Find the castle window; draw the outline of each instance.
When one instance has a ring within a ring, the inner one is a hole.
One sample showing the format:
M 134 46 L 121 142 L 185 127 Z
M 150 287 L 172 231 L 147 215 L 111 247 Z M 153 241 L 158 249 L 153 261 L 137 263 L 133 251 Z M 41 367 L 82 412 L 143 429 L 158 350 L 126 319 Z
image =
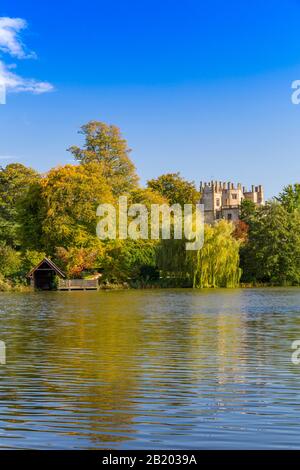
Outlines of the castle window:
M 232 199 L 237 199 L 237 194 L 232 194 Z
M 227 216 L 227 220 L 230 221 L 232 220 L 232 215 L 230 212 Z
M 220 205 L 220 199 L 216 199 L 216 206 L 219 207 Z

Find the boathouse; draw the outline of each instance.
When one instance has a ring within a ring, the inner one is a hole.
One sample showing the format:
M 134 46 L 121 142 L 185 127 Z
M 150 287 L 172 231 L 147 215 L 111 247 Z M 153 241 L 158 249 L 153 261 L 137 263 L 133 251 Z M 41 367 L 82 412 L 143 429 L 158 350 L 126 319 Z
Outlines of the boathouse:
M 60 279 L 65 279 L 66 277 L 64 273 L 56 266 L 54 262 L 47 258 L 45 258 L 27 274 L 27 277 L 30 281 L 30 285 L 34 288 L 42 290 L 51 290 L 56 288 L 56 276 Z
M 67 279 L 64 273 L 54 262 L 47 258 L 44 258 L 41 262 L 28 273 L 27 277 L 30 281 L 30 285 L 34 288 L 40 290 L 63 290 L 67 291 L 74 290 L 98 290 L 99 286 L 99 282 L 102 275 L 101 273 L 97 272 L 85 279 Z

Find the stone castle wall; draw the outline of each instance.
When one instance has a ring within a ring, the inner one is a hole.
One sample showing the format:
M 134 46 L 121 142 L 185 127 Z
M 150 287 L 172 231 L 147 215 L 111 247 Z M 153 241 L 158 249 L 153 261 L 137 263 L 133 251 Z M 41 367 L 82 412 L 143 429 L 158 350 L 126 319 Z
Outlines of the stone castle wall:
M 241 203 L 245 199 L 249 200 L 258 205 L 263 205 L 265 202 L 263 186 L 252 186 L 251 190 L 247 191 L 240 183 L 236 185 L 230 182 L 226 183 L 216 181 L 212 181 L 208 183 L 202 183 L 201 181 L 200 188 L 201 198 L 200 203 L 204 204 L 205 220 L 206 223 L 211 224 L 218 220 L 224 219 L 234 221 L 239 220 Z

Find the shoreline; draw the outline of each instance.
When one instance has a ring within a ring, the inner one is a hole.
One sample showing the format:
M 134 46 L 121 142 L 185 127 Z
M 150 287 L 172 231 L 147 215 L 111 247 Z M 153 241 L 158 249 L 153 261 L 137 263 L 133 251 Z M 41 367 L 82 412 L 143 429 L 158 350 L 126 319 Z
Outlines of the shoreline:
M 212 287 L 194 288 L 190 286 L 160 286 L 148 285 L 136 287 L 118 285 L 102 286 L 97 290 L 80 289 L 68 290 L 58 290 L 60 289 L 44 290 L 34 289 L 29 286 L 10 286 L 9 288 L 3 289 L 0 288 L 0 293 L 24 293 L 22 294 L 30 293 L 53 292 L 102 292 L 125 291 L 134 291 L 157 290 L 186 290 L 198 292 L 205 291 L 212 291 L 225 290 L 229 291 L 236 290 L 267 289 L 282 288 L 300 288 L 300 285 L 287 285 L 265 284 L 250 284 L 242 283 L 238 286 L 234 287 Z

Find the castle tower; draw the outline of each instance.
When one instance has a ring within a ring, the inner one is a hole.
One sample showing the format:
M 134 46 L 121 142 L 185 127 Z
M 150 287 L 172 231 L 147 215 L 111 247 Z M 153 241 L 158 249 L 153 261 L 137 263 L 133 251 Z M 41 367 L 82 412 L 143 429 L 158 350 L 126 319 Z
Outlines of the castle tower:
M 224 182 L 212 181 L 208 183 L 201 181 L 200 188 L 201 197 L 200 202 L 204 205 L 205 221 L 206 223 L 211 224 L 221 219 L 225 219 L 234 222 L 239 220 L 241 203 L 245 199 L 253 201 L 257 206 L 264 205 L 265 201 L 264 194 L 264 190 L 263 186 L 252 186 L 251 191 L 247 191 L 245 187 L 244 188 L 240 182 L 236 186 L 231 182 L 226 183 Z

